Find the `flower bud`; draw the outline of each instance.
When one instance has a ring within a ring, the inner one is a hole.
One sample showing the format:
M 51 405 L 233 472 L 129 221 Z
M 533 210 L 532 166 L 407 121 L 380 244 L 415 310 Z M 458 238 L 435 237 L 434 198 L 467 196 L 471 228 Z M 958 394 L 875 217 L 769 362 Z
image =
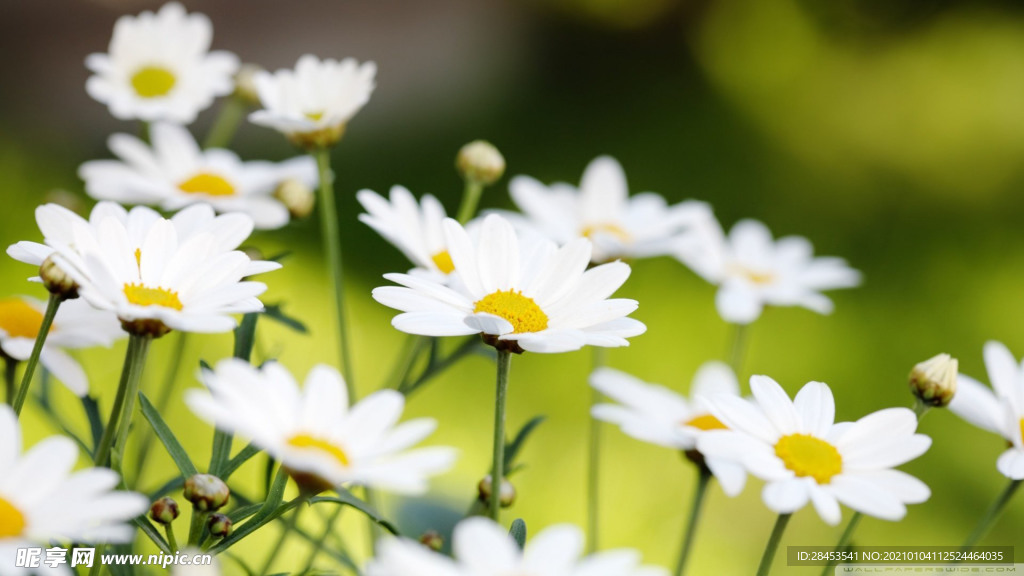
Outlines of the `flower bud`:
M 443 549 L 444 541 L 442 537 L 438 532 L 431 530 L 422 534 L 419 540 L 421 544 L 434 551 L 439 552 Z
M 247 63 L 240 67 L 234 78 L 235 84 L 234 96 L 240 100 L 251 106 L 260 106 L 261 104 L 255 79 L 258 73 L 264 71 L 261 67 L 255 64 Z
M 232 530 L 233 522 L 227 515 L 219 513 L 215 513 L 210 515 L 208 522 L 208 527 L 211 535 L 215 537 L 225 537 L 229 536 Z
M 502 508 L 508 508 L 514 503 L 516 496 L 516 491 L 513 485 L 507 479 L 503 479 L 500 490 L 499 499 L 499 503 Z M 485 504 L 489 503 L 492 492 L 492 482 L 491 475 L 486 475 L 478 485 L 479 500 Z
M 304 218 L 311 213 L 315 204 L 315 191 L 304 183 L 296 179 L 289 178 L 282 181 L 274 191 L 273 196 L 287 208 L 290 214 L 293 219 L 299 219 Z
M 163 525 L 170 525 L 179 515 L 179 507 L 177 503 L 174 499 L 167 497 L 162 497 L 154 502 L 151 507 L 149 515 L 153 521 Z
M 912 391 L 918 399 L 927 406 L 936 407 L 942 407 L 948 405 L 956 391 L 958 368 L 958 361 L 947 354 L 940 354 L 916 365 L 911 372 L 909 378 L 909 384 Z
M 456 160 L 456 167 L 461 177 L 466 181 L 475 182 L 485 186 L 492 184 L 501 178 L 505 170 L 505 160 L 497 148 L 488 142 L 481 140 L 476 140 L 465 145 L 459 150 Z
M 218 510 L 228 502 L 230 491 L 227 485 L 218 477 L 208 474 L 197 474 L 190 477 L 185 481 L 184 490 L 184 497 L 190 501 L 197 510 L 204 511 L 211 511 Z
M 53 253 L 44 260 L 40 268 L 39 273 L 44 285 L 50 293 L 55 294 L 63 300 L 78 298 L 78 286 L 68 273 L 55 261 Z

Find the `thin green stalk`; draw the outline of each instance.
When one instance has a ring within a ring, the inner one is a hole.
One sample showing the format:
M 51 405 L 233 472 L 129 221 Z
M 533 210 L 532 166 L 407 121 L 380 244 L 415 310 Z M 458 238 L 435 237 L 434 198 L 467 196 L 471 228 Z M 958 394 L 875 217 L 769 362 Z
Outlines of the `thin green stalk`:
M 9 357 L 5 357 L 5 399 L 8 405 L 13 405 L 17 388 L 16 381 L 17 360 Z
M 592 553 L 597 551 L 599 543 L 599 505 L 601 438 L 602 423 L 594 417 L 588 417 L 589 425 L 587 490 L 587 533 L 588 537 L 587 552 Z M 593 347 L 592 360 L 592 371 L 596 370 L 606 364 L 607 350 L 602 347 Z M 603 401 L 603 395 L 595 388 L 591 387 L 591 408 Z
M 469 336 L 464 341 L 457 349 L 453 351 L 447 356 L 426 367 L 420 375 L 411 383 L 403 383 L 397 390 L 407 397 L 417 390 L 429 381 L 435 376 L 442 372 L 462 358 L 474 352 L 481 344 L 481 340 L 476 336 Z
M 968 537 L 962 545 L 962 549 L 966 549 L 974 545 L 983 538 L 995 523 L 1000 516 L 1004 508 L 1011 499 L 1024 480 L 1012 480 L 1009 484 L 988 509 L 985 515 Z
M 681 576 L 684 572 L 685 568 L 694 540 L 708 486 L 712 477 L 710 470 L 705 465 L 700 465 L 698 478 L 685 531 L 675 572 L 675 576 Z
M 165 525 L 165 532 L 167 539 L 168 544 L 170 548 L 171 552 L 178 552 L 179 548 L 177 543 L 173 529 L 173 525 L 169 523 Z
M 229 145 L 245 115 L 247 105 L 240 99 L 233 96 L 224 100 L 218 115 L 203 143 L 204 148 L 224 148 Z
M 331 273 L 339 341 L 339 358 L 349 397 L 349 402 L 354 402 L 356 396 L 351 366 L 344 303 L 342 255 L 338 218 L 330 166 L 330 148 L 319 148 L 313 153 L 318 165 L 320 182 L 319 197 L 322 234 L 329 266 Z
M 48 302 L 30 357 L 27 363 L 20 387 L 14 399 L 12 406 L 16 415 L 20 415 L 21 410 L 28 395 L 29 387 L 43 347 L 62 300 L 61 296 L 51 293 Z
M 172 395 L 186 347 L 188 332 L 178 332 L 175 344 L 155 405 L 159 414 L 166 414 Z M 147 427 L 143 430 L 136 457 L 135 472 L 135 478 L 138 479 L 149 455 L 152 442 L 155 436 L 151 427 Z
M 913 409 L 917 418 L 918 422 L 920 422 L 925 414 L 930 410 L 930 406 L 926 404 L 919 398 L 915 398 L 915 404 Z
M 272 549 L 264 564 L 262 569 L 257 573 L 263 575 L 268 574 L 271 567 L 282 549 L 290 534 L 298 524 L 298 519 L 305 504 L 306 497 L 300 496 L 303 501 L 298 502 L 293 513 L 286 519 L 283 529 L 276 543 Z
M 497 368 L 495 410 L 493 444 L 493 462 L 491 478 L 491 494 L 489 500 L 489 517 L 498 522 L 500 515 L 500 491 L 504 477 L 505 423 L 505 416 L 507 389 L 511 356 L 511 352 L 499 348 L 497 356 Z
M 761 560 L 756 576 L 767 576 L 771 569 L 772 563 L 791 515 L 792 514 L 780 514 L 771 533 Z
M 431 338 L 422 336 L 408 335 L 405 340 L 402 350 L 399 355 L 399 360 L 395 362 L 394 367 L 387 380 L 386 388 L 400 389 L 404 386 L 414 365 L 415 365 L 425 347 L 429 344 Z
M 837 554 L 833 554 L 833 558 L 839 557 L 838 553 L 843 551 L 848 545 L 857 526 L 863 515 L 859 512 L 854 512 L 839 540 L 834 550 Z M 834 568 L 838 561 L 834 559 L 830 559 L 822 571 L 821 576 L 827 576 L 834 573 Z
M 747 325 L 739 324 L 734 325 L 732 340 L 730 347 L 729 358 L 729 364 L 738 378 L 740 378 L 742 366 L 746 349 Z
M 150 340 L 149 336 L 131 335 L 129 339 L 125 360 L 118 388 L 108 422 L 101 438 L 94 462 L 98 466 L 110 466 L 111 450 L 114 444 L 115 433 L 123 441 L 122 434 L 126 437 L 133 407 Z M 123 433 L 119 433 L 119 428 L 123 429 Z
M 199 545 L 204 526 L 209 515 L 208 512 L 199 510 L 193 506 L 190 526 L 188 538 L 188 547 L 196 547 Z
M 480 183 L 472 180 L 467 180 L 465 186 L 463 195 L 458 212 L 457 220 L 464 225 L 475 215 L 484 186 Z

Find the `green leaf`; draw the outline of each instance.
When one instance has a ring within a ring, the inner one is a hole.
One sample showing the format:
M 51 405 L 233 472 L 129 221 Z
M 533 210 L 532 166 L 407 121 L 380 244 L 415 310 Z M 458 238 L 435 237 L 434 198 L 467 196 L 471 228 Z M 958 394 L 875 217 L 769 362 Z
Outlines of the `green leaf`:
M 545 416 L 536 416 L 525 424 L 516 435 L 512 441 L 506 444 L 504 468 L 510 471 L 515 469 L 515 462 L 526 441 L 530 435 L 546 418 Z
M 209 473 L 215 476 L 221 477 L 223 469 L 227 466 L 230 456 L 233 439 L 233 435 L 219 428 L 215 428 L 212 444 L 211 458 L 208 469 Z
M 525 522 L 521 519 L 515 519 L 511 525 L 509 533 L 517 543 L 520 549 L 524 548 L 525 543 L 527 536 L 527 528 Z
M 251 443 L 246 446 L 233 457 L 227 463 L 221 471 L 221 478 L 226 481 L 237 469 L 254 456 L 262 451 Z
M 91 451 L 94 453 L 102 436 L 104 428 L 97 401 L 92 396 L 83 396 L 81 400 L 89 424 L 93 447 Z
M 173 554 L 168 543 L 158 529 L 143 515 L 135 518 L 133 522 L 148 538 L 154 542 L 160 550 L 166 554 Z
M 143 414 L 185 478 L 187 478 L 198 473 L 196 468 L 181 445 L 160 415 L 144 393 L 138 392 L 140 406 Z
M 297 319 L 286 314 L 283 310 L 283 302 L 276 304 L 266 304 L 263 312 L 268 318 L 286 326 L 299 333 L 304 334 L 308 334 L 308 329 L 304 323 Z
M 244 313 L 241 323 L 234 329 L 234 338 L 235 336 L 233 355 L 236 358 L 248 361 L 250 360 L 255 341 L 255 333 L 257 321 L 259 317 L 259 313 Z
M 314 497 L 309 501 L 312 503 L 327 502 L 336 503 L 342 505 L 350 506 L 358 510 L 382 527 L 397 536 L 401 535 L 397 528 L 390 522 L 383 518 L 372 506 L 361 500 L 345 489 L 340 487 L 336 489 L 337 496 L 318 496 Z
M 182 476 L 178 476 L 168 481 L 162 486 L 148 495 L 151 502 L 154 501 L 175 491 L 182 488 L 184 483 L 185 478 Z

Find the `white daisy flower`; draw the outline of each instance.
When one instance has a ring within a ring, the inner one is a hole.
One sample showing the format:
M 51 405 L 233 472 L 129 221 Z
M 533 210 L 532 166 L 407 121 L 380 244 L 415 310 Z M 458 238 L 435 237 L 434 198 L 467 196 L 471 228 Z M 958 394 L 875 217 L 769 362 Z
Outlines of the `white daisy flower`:
M 492 520 L 480 516 L 462 520 L 454 530 L 452 542 L 453 558 L 430 550 L 418 542 L 406 539 L 386 538 L 378 543 L 376 556 L 367 567 L 367 576 L 495 576 L 504 575 L 531 576 L 667 576 L 668 572 L 662 568 L 641 564 L 640 552 L 630 549 L 609 550 L 582 557 L 585 537 L 578 527 L 566 524 L 551 526 L 541 531 L 529 540 L 521 550 L 505 528 Z
M 359 64 L 352 57 L 339 61 L 331 59 L 322 60 L 308 54 L 298 59 L 295 69 L 282 69 L 272 74 L 264 71 L 258 72 L 254 78 L 263 109 L 253 112 L 249 118 L 254 123 L 281 131 L 298 145 L 309 148 L 320 147 L 335 143 L 341 136 L 347 123 L 368 101 L 375 87 L 376 66 L 372 61 Z
M 446 244 L 443 229 L 446 213 L 442 204 L 432 195 L 424 195 L 419 203 L 407 189 L 401 186 L 392 186 L 388 200 L 371 190 L 362 190 L 357 193 L 357 198 L 367 212 L 358 217 L 404 254 L 416 266 L 409 274 L 418 274 L 442 283 L 455 268 Z
M 129 204 L 149 204 L 173 212 L 196 203 L 207 203 L 220 213 L 240 212 L 251 217 L 258 229 L 282 228 L 289 220 L 288 208 L 273 196 L 276 188 L 283 180 L 293 178 L 313 188 L 318 181 L 316 162 L 306 155 L 278 164 L 267 162 L 242 162 L 234 152 L 223 149 L 202 150 L 186 127 L 168 123 L 156 123 L 151 128 L 151 146 L 129 134 L 114 134 L 108 141 L 109 148 L 120 160 L 99 160 L 86 162 L 79 168 L 79 175 L 85 182 L 86 192 L 94 198 Z
M 694 234 L 679 242 L 675 256 L 709 282 L 720 287 L 715 300 L 721 317 L 730 323 L 749 324 L 759 317 L 764 305 L 787 306 L 800 306 L 822 314 L 830 314 L 833 308 L 833 302 L 820 292 L 824 290 L 854 287 L 861 283 L 860 273 L 849 267 L 843 259 L 832 257 L 813 257 L 813 246 L 804 237 L 790 236 L 774 240 L 766 225 L 754 220 L 744 220 L 737 223 L 726 238 L 718 221 L 712 218 L 701 223 Z
M 525 213 L 528 223 L 558 244 L 564 244 L 575 238 L 586 237 L 594 243 L 592 259 L 596 264 L 620 258 L 640 258 L 670 254 L 679 236 L 701 221 L 712 217 L 709 207 L 701 202 L 689 201 L 669 206 L 660 195 L 648 192 L 630 196 L 622 167 L 613 157 L 601 156 L 592 161 L 585 170 L 579 188 L 561 182 L 547 187 L 529 176 L 516 176 L 510 183 L 510 194 L 517 207 Z
M 224 332 L 235 328 L 236 322 L 230 314 L 261 311 L 264 306 L 256 297 L 267 289 L 265 283 L 241 280 L 252 273 L 279 268 L 278 264 L 270 262 L 252 262 L 244 252 L 233 250 L 252 230 L 252 220 L 240 213 L 214 217 L 210 206 L 198 205 L 177 219 L 151 218 L 153 212 L 136 208 L 127 214 L 115 204 L 108 203 L 101 211 L 98 205 L 88 222 L 68 211 L 52 205 L 44 206 L 50 210 L 37 210 L 37 218 L 58 263 L 79 285 L 79 294 L 95 308 L 115 312 L 127 331 L 159 336 L 171 329 L 193 332 Z M 27 250 L 32 258 L 43 256 L 37 245 Z
M 947 407 L 968 422 L 982 429 L 1002 436 L 1010 444 L 997 461 L 997 470 L 1012 480 L 1024 480 L 1024 391 L 1024 365 L 1018 363 L 1005 345 L 995 341 L 989 341 L 984 346 L 984 359 L 992 389 L 970 377 L 960 373 L 957 379 L 956 393 Z
M 717 395 L 708 400 L 712 413 L 730 430 L 706 432 L 697 439 L 697 448 L 708 457 L 720 457 L 740 462 L 752 474 L 766 481 L 762 495 L 766 506 L 781 514 L 794 513 L 810 501 L 826 524 L 835 525 L 841 520 L 840 502 L 864 514 L 895 521 L 904 518 L 907 504 L 922 503 L 930 497 L 930 491 L 924 483 L 908 474 L 893 468 L 920 456 L 930 447 L 931 438 L 915 433 L 918 418 L 907 408 L 891 408 L 878 411 L 851 423 L 834 423 L 835 406 L 831 388 L 820 382 L 807 383 L 791 401 L 780 385 L 767 376 L 753 376 L 750 382 L 754 401 L 730 395 Z
M 146 11 L 137 16 L 123 16 L 117 21 L 107 53 L 97 53 L 87 56 L 86 65 L 93 73 L 86 83 L 86 89 L 91 97 L 108 106 L 112 115 L 121 120 L 137 119 L 150 122 L 161 120 L 186 124 L 194 121 L 198 113 L 211 105 L 216 97 L 231 93 L 234 88 L 233 76 L 239 67 L 238 58 L 227 51 L 209 51 L 212 38 L 212 24 L 207 16 L 197 13 L 187 14 L 181 4 L 173 2 L 164 5 L 157 13 Z
M 576 350 L 586 345 L 609 347 L 628 346 L 627 338 L 641 334 L 647 329 L 642 323 L 627 316 L 638 307 L 635 300 L 609 298 L 628 278 L 631 268 L 622 262 L 609 263 L 587 270 L 591 254 L 591 242 L 584 238 L 576 239 L 559 248 L 550 241 L 527 242 L 522 240 L 508 221 L 497 215 L 489 215 L 482 223 L 478 239 L 474 242 L 456 221 L 448 218 L 444 223 L 445 238 L 458 279 L 450 286 L 404 274 L 389 274 L 384 277 L 403 286 L 376 287 L 372 295 L 378 302 L 402 311 L 392 322 L 396 328 L 408 333 L 430 336 L 447 336 L 481 334 L 492 344 L 506 346 L 513 352 L 529 351 L 551 353 Z
M 100 222 L 112 217 L 126 229 L 129 248 L 134 252 L 141 250 L 147 234 L 155 222 L 163 219 L 159 213 L 142 205 L 128 211 L 116 203 L 103 201 L 94 207 L 88 220 L 57 204 L 46 204 L 36 208 L 36 221 L 44 237 L 44 243 L 21 241 L 7 248 L 7 253 L 14 259 L 37 267 L 59 249 L 68 264 L 79 270 L 85 270 L 84 256 L 75 240 L 75 234 L 83 234 L 97 238 L 100 232 Z M 187 207 L 169 219 L 176 232 L 178 242 L 183 243 L 195 235 L 204 234 L 209 243 L 207 247 L 212 253 L 234 251 L 248 238 L 254 227 L 251 218 L 242 214 L 228 214 L 217 216 L 209 205 L 198 204 Z M 278 269 L 279 263 L 264 261 L 250 261 L 246 266 L 245 277 Z M 40 281 L 37 276 L 29 280 Z
M 58 310 L 42 349 L 39 360 L 43 366 L 76 395 L 83 396 L 88 393 L 88 379 L 80 364 L 65 351 L 98 346 L 109 347 L 117 339 L 124 336 L 116 317 L 108 312 L 97 310 L 81 300 L 68 300 L 63 303 Z M 17 361 L 25 361 L 29 359 L 46 310 L 45 302 L 26 296 L 0 298 L 0 352 Z
M 12 409 L 4 404 L 0 408 L 0 491 L 0 574 L 27 574 L 36 570 L 16 567 L 18 548 L 47 547 L 54 541 L 96 544 L 130 542 L 136 534 L 131 519 L 145 512 L 149 506 L 147 498 L 140 494 L 114 490 L 120 480 L 118 474 L 107 468 L 91 468 L 71 473 L 80 455 L 74 441 L 62 436 L 54 436 L 41 441 L 23 454 L 20 425 Z
M 746 478 L 745 470 L 738 462 L 712 457 L 705 458 L 696 451 L 697 438 L 706 431 L 726 428 L 710 411 L 705 398 L 718 394 L 739 395 L 739 388 L 735 374 L 729 366 L 721 362 L 711 361 L 701 366 L 694 377 L 690 399 L 661 385 L 647 383 L 623 372 L 609 368 L 600 368 L 591 375 L 590 382 L 593 387 L 620 404 L 599 404 L 592 407 L 591 412 L 594 418 L 618 425 L 625 434 L 642 441 L 686 452 L 696 452 L 692 457 L 702 459 L 721 484 L 727 495 L 734 496 L 742 491 Z
M 352 483 L 390 491 L 414 494 L 426 491 L 428 477 L 447 471 L 454 463 L 456 451 L 445 447 L 409 449 L 433 432 L 436 426 L 434 419 L 424 418 L 397 424 L 404 407 L 404 396 L 392 390 L 377 391 L 351 407 L 342 376 L 332 367 L 319 365 L 310 372 L 301 391 L 289 372 L 277 363 L 269 363 L 259 369 L 235 358 L 218 362 L 214 371 L 204 371 L 201 376 L 209 391 L 190 390 L 185 401 L 198 416 L 220 428 L 248 438 L 280 462 L 302 486 L 322 490 Z

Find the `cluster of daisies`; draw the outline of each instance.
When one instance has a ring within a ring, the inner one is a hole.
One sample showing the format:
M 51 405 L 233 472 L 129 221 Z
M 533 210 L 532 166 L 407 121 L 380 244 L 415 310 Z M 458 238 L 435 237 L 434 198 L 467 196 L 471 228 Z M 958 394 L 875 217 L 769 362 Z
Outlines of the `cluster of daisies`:
M 245 353 L 206 366 L 182 400 L 216 431 L 210 473 L 200 475 L 145 397 L 149 390 L 142 377 L 149 344 L 171 332 L 219 334 L 234 331 L 238 342 L 255 338 L 255 316 L 265 312 L 263 275 L 282 266 L 242 248 L 254 230 L 274 230 L 311 213 L 318 187 L 328 245 L 337 226 L 328 153 L 375 90 L 375 64 L 301 56 L 294 68 L 271 73 L 240 64 L 233 53 L 210 50 L 213 28 L 208 18 L 170 2 L 158 11 L 118 19 L 107 53 L 89 55 L 87 91 L 118 119 L 142 122 L 142 137 L 115 133 L 107 142 L 114 158 L 84 162 L 79 171 L 86 193 L 98 202 L 87 217 L 52 203 L 35 210 L 43 242 L 23 241 L 8 247 L 9 256 L 38 268 L 50 301 L 25 296 L 0 299 L 0 355 L 5 360 L 8 406 L 0 407 L 0 574 L 20 573 L 14 561 L 18 548 L 55 543 L 129 544 L 143 533 L 164 551 L 175 552 L 176 489 L 194 506 L 188 545 L 219 553 L 281 515 L 329 491 L 383 523 L 377 513 L 346 490 L 353 486 L 401 494 L 424 494 L 432 478 L 451 469 L 458 455 L 452 447 L 420 446 L 439 424 L 428 417 L 401 422 L 406 400 L 401 390 L 382 389 L 358 400 L 338 369 L 322 363 L 310 371 L 301 387 L 284 365 L 271 360 L 255 367 Z M 430 339 L 452 336 L 495 349 L 498 355 L 494 469 L 503 483 L 504 399 L 509 355 L 627 346 L 647 328 L 631 316 L 639 302 L 614 296 L 630 277 L 629 260 L 670 256 L 718 288 L 714 303 L 724 321 L 743 327 L 757 320 L 765 306 L 799 306 L 825 315 L 834 306 L 823 291 L 858 286 L 861 275 L 839 258 L 816 257 L 808 240 L 794 236 L 775 239 L 763 223 L 744 219 L 726 234 L 707 204 L 693 200 L 671 205 L 658 193 L 630 193 L 622 166 L 609 156 L 595 158 L 576 185 L 518 176 L 509 181 L 510 199 L 519 210 L 475 213 L 480 191 L 503 176 L 505 160 L 491 145 L 477 141 L 461 150 L 456 163 L 467 187 L 457 218 L 450 218 L 439 199 L 395 186 L 386 197 L 366 189 L 356 194 L 365 211 L 359 218 L 409 258 L 411 270 L 384 276 L 391 284 L 373 289 L 372 299 L 399 312 L 391 323 L 402 332 Z M 1010 442 L 996 468 L 1015 482 L 1024 479 L 1024 369 L 1003 345 L 991 342 L 984 348 L 992 389 L 957 373 L 956 361 L 943 355 L 916 367 L 911 379 L 920 409 L 886 408 L 851 422 L 836 422 L 834 393 L 825 383 L 809 382 L 793 396 L 768 376 L 751 376 L 746 396 L 733 366 L 713 361 L 699 369 L 688 396 L 608 367 L 596 365 L 589 382 L 599 395 L 591 414 L 637 439 L 683 452 L 698 468 L 702 482 L 715 478 L 730 497 L 742 492 L 750 475 L 763 481 L 766 507 L 785 517 L 810 504 L 829 525 L 840 523 L 841 507 L 894 522 L 931 495 L 926 484 L 896 468 L 924 454 L 932 440 L 916 431 L 922 406 L 944 406 Z M 596 551 L 596 536 L 571 525 L 549 526 L 527 542 L 521 526 L 510 533 L 499 521 L 497 497 L 481 483 L 481 499 L 491 506 L 491 518 L 466 518 L 455 528 L 448 555 L 433 539 L 383 538 L 365 568 L 371 576 L 447 575 L 652 576 L 665 570 L 644 564 L 635 550 Z M 88 404 L 100 398 L 110 418 L 91 442 L 56 435 L 23 451 L 20 415 L 26 400 L 47 400 L 30 392 L 36 364 Z M 180 481 L 154 500 L 135 491 L 123 454 L 138 404 L 182 471 Z M 298 489 L 296 500 L 232 509 L 235 518 L 216 512 L 229 504 L 229 472 L 262 451 Z M 305 153 L 284 162 L 244 160 L 225 147 L 247 109 L 251 123 L 276 129 Z M 91 384 L 68 350 L 110 345 L 124 336 L 130 341 L 118 390 Z M 221 114 L 207 138 L 198 140 L 187 125 L 222 96 Z M 252 443 L 227 462 L 233 435 Z M 93 466 L 73 471 L 84 453 Z

